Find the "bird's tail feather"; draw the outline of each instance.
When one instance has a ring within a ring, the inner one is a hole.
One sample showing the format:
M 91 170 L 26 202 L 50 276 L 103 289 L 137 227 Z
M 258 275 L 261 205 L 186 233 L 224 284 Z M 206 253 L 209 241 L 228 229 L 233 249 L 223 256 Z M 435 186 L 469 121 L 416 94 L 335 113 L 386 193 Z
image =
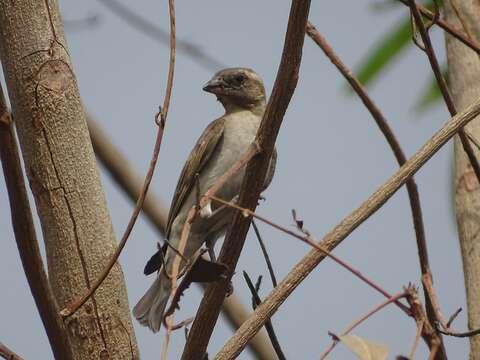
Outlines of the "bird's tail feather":
M 171 284 L 170 279 L 165 275 L 163 271 L 160 271 L 154 282 L 144 295 L 138 302 L 133 309 L 132 312 L 135 317 L 142 325 L 147 326 L 154 332 L 158 332 L 161 326 L 166 305 L 170 296 Z

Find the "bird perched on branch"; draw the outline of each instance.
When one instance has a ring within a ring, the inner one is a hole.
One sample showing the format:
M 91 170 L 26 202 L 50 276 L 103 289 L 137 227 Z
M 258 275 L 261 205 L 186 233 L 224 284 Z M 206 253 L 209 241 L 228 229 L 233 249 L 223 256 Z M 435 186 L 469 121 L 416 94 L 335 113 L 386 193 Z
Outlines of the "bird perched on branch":
M 214 94 L 224 107 L 225 114 L 211 123 L 203 132 L 189 156 L 180 176 L 173 198 L 167 222 L 166 235 L 169 245 L 165 244 L 148 262 L 144 271 L 146 275 L 159 271 L 153 284 L 133 309 L 133 314 L 139 322 L 155 332 L 159 331 L 171 290 L 171 281 L 167 274 L 172 274 L 172 267 L 188 212 L 225 172 L 244 155 L 254 139 L 266 106 L 265 88 L 261 79 L 253 70 L 245 68 L 230 68 L 219 71 L 203 88 L 204 91 Z M 233 214 L 233 209 L 209 202 L 194 219 L 185 247 L 180 267 L 185 267 L 187 259 L 191 259 L 205 243 L 212 257 L 214 244 L 226 231 Z M 215 195 L 230 202 L 238 196 L 245 172 L 245 167 L 228 179 Z M 273 152 L 265 182 L 265 189 L 273 177 L 277 153 Z

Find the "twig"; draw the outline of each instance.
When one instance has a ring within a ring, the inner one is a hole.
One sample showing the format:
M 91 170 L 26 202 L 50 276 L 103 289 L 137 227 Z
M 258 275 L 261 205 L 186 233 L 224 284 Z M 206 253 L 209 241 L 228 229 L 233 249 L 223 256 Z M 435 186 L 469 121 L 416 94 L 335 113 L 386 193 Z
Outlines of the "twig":
M 297 83 L 307 20 L 310 6 L 310 0 L 297 0 L 292 2 L 283 52 L 275 83 L 255 140 L 262 152 L 249 161 L 241 188 L 239 202 L 244 207 L 254 209 L 258 201 L 277 136 L 285 113 Z M 182 356 L 182 360 L 197 359 L 204 354 L 219 314 L 220 307 L 226 294 L 228 286 L 243 246 L 250 223 L 250 219 L 244 218 L 240 214 L 235 213 L 220 254 L 219 261 L 228 267 L 228 274 L 226 279 L 211 284 L 202 300 L 195 320 L 190 331 L 189 337 Z
M 413 344 L 408 356 L 408 359 L 413 360 L 414 356 L 415 353 L 421 338 L 423 326 L 424 326 L 424 322 L 422 321 L 418 323 L 417 322 L 416 333 Z
M 98 0 L 113 13 L 123 20 L 133 28 L 137 30 L 143 34 L 160 43 L 168 46 L 169 42 L 169 33 L 148 20 L 116 0 Z M 226 66 L 203 51 L 200 47 L 193 43 L 182 40 L 178 40 L 177 49 L 185 54 L 200 65 L 209 70 L 216 71 L 226 67 Z
M 351 324 L 342 332 L 341 337 L 346 335 L 363 322 L 388 305 L 394 302 L 396 302 L 400 299 L 406 296 L 406 292 L 401 292 L 389 298 L 369 311 Z M 320 359 L 321 360 L 325 359 L 328 355 L 334 348 L 339 341 L 336 339 L 334 339 L 328 349 L 327 349 L 321 354 Z
M 10 114 L 7 109 L 2 87 L 0 86 L 0 157 L 7 189 L 11 211 L 11 217 L 16 241 L 23 267 L 25 273 L 38 310 L 44 326 L 54 355 L 59 359 L 73 359 L 71 348 L 63 323 L 59 317 L 56 303 L 46 274 L 37 239 L 22 170 L 18 147 L 13 128 L 13 124 Z
M 445 31 L 460 41 L 467 46 L 480 55 L 480 44 L 473 39 L 469 39 L 465 34 L 455 29 L 453 25 L 450 24 L 444 20 L 440 18 L 438 18 L 435 23 Z M 420 4 L 416 4 L 418 11 L 424 16 L 433 21 L 435 18 L 435 13 L 433 13 L 429 10 Z M 409 3 L 410 0 L 397 0 L 407 6 L 410 6 Z
M 377 210 L 422 166 L 460 129 L 480 113 L 480 99 L 478 99 L 464 111 L 451 119 L 384 184 L 379 188 L 358 208 L 345 218 L 328 233 L 319 244 L 330 251 L 337 246 L 354 230 Z M 271 317 L 283 302 L 308 275 L 326 256 L 323 252 L 313 249 L 297 264 L 277 287 L 271 291 L 262 303 L 217 354 L 215 359 L 232 359 L 241 352 L 251 337 L 257 333 L 266 320 Z
M 462 310 L 462 308 L 458 308 L 449 318 L 446 324 L 447 328 L 449 328 L 450 327 L 452 323 L 460 313 Z
M 411 308 L 413 317 L 417 324 L 417 328 L 420 328 L 422 336 L 425 340 L 430 350 L 430 354 L 429 359 L 434 359 L 436 355 L 443 356 L 442 352 L 438 353 L 438 352 L 442 347 L 442 340 L 440 336 L 437 332 L 433 325 L 430 323 L 424 310 L 421 301 L 415 288 L 410 286 L 405 289 L 406 293 L 406 298 Z
M 318 243 L 309 235 L 300 235 L 291 230 L 268 219 L 248 209 L 239 206 L 216 197 L 212 197 L 212 199 L 223 204 L 239 210 L 246 217 L 252 217 L 257 219 L 285 233 L 306 243 L 330 258 L 338 264 L 357 277 L 371 287 L 387 298 L 391 298 L 393 296 L 390 294 L 380 286 L 373 281 L 362 274 L 361 272 L 342 260 Z M 395 304 L 408 315 L 410 315 L 409 309 L 399 301 L 395 301 Z
M 88 116 L 88 124 L 92 143 L 97 156 L 108 172 L 112 175 L 113 179 L 128 196 L 134 202 L 139 197 L 142 189 L 142 180 L 134 171 L 126 159 L 99 127 L 91 116 Z M 142 211 L 150 221 L 154 227 L 161 235 L 165 235 L 165 230 L 167 219 L 167 210 L 161 205 L 162 201 L 150 190 L 147 194 Z M 236 296 L 233 294 L 225 300 L 222 306 L 223 315 L 232 328 L 237 329 L 247 318 L 249 313 L 245 307 Z M 249 346 L 252 352 L 260 359 L 268 359 L 274 356 L 273 349 L 265 335 L 263 333 L 259 333 L 249 342 Z M 200 284 L 201 288 L 204 289 L 206 285 Z
M 6 360 L 24 360 L 23 358 L 18 355 L 10 349 L 7 346 L 0 342 L 0 357 L 2 357 Z
M 162 141 L 168 112 L 173 85 L 173 81 L 175 64 L 175 18 L 174 13 L 173 0 L 169 0 L 170 18 L 170 57 L 167 82 L 163 104 L 155 118 L 155 121 L 158 126 L 158 130 L 152 156 L 149 167 L 140 196 L 137 201 L 136 205 L 120 242 L 105 268 L 99 277 L 87 291 L 80 297 L 60 312 L 60 315 L 65 318 L 70 316 L 76 312 L 94 293 L 106 278 L 117 261 L 122 251 L 125 246 L 131 232 L 140 213 L 154 173 L 160 151 Z
M 178 252 L 183 255 L 188 238 L 190 234 L 191 227 L 195 217 L 197 211 L 197 207 L 193 206 L 189 211 L 183 227 L 179 243 Z M 171 280 L 171 291 L 170 296 L 174 298 L 177 288 L 177 280 L 179 276 L 180 265 L 182 258 L 180 255 L 176 254 L 175 253 L 172 265 L 172 274 L 169 276 Z M 166 360 L 170 336 L 173 330 L 173 326 L 174 312 L 165 319 L 167 330 L 165 335 L 164 340 L 162 347 L 161 359 Z M 163 271 L 167 271 L 165 268 Z
M 428 31 L 424 24 L 418 9 L 414 0 L 408 0 L 409 2 L 411 11 L 419 30 L 424 46 L 422 49 L 426 54 L 429 60 L 430 64 L 447 107 L 451 115 L 452 116 L 456 115 L 457 111 L 452 98 L 449 92 L 448 87 L 444 78 L 434 51 Z M 463 129 L 459 130 L 459 135 L 463 148 L 467 155 L 478 180 L 480 183 L 480 165 L 470 144 L 465 134 Z
M 252 220 L 252 225 L 262 251 L 262 253 L 266 262 L 270 276 L 273 286 L 274 287 L 278 286 L 277 285 L 277 281 L 273 268 L 272 264 L 261 235 L 257 226 L 254 220 Z
M 274 330 L 271 320 L 269 319 L 265 324 L 265 328 L 271 341 L 273 347 L 279 360 L 287 360 L 282 350 L 279 342 Z M 248 272 L 243 271 L 243 275 L 250 291 L 255 305 L 258 306 L 261 302 L 261 300 L 256 289 L 247 273 Z

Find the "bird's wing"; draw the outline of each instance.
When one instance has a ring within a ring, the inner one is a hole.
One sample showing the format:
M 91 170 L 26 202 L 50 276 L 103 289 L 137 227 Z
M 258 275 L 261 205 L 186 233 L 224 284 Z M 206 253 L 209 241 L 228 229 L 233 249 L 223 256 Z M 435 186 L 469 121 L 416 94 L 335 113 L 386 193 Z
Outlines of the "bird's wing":
M 165 231 L 167 242 L 169 237 L 171 228 L 173 221 L 177 215 L 190 191 L 195 184 L 196 178 L 196 174 L 200 172 L 214 151 L 223 134 L 225 118 L 223 117 L 214 121 L 205 129 L 192 150 L 184 166 L 180 175 L 171 205 L 167 222 L 166 233 Z M 156 252 L 148 261 L 144 269 L 144 274 L 148 275 L 160 269 L 162 265 L 162 257 L 166 252 L 168 244 L 165 242 L 163 247 Z
M 208 161 L 223 135 L 225 119 L 224 116 L 212 122 L 204 131 L 198 140 L 190 154 L 187 161 L 184 166 L 177 184 L 171 205 L 167 222 L 166 233 L 167 240 L 168 239 L 173 221 L 181 208 L 190 191 L 195 184 L 196 178 L 196 174 L 201 172 L 202 169 Z

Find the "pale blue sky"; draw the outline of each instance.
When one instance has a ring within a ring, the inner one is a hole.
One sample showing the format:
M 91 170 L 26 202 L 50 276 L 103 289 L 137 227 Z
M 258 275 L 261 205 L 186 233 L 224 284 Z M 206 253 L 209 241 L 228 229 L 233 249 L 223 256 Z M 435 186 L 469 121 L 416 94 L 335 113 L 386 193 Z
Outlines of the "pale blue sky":
M 284 225 L 292 225 L 290 209 L 295 208 L 311 232 L 319 238 L 357 206 L 397 169 L 397 164 L 374 122 L 359 100 L 345 96 L 343 79 L 312 41 L 306 39 L 299 83 L 285 118 L 277 143 L 279 157 L 276 175 L 258 212 Z M 100 24 L 93 29 L 66 33 L 84 104 L 140 173 L 146 172 L 156 130 L 153 117 L 164 95 L 169 50 L 129 27 L 98 2 L 64 0 L 61 4 L 64 19 L 79 19 L 94 13 L 100 15 Z M 197 44 L 206 52 L 228 66 L 246 66 L 255 69 L 263 78 L 269 93 L 274 80 L 281 53 L 290 1 L 177 1 L 177 28 L 179 37 Z M 339 332 L 352 321 L 384 299 L 337 265 L 328 260 L 318 267 L 284 304 L 273 318 L 273 323 L 288 359 L 316 359 L 330 342 L 327 331 Z M 394 294 L 410 281 L 419 284 L 419 270 L 411 218 L 406 192 L 402 189 L 376 214 L 346 239 L 335 253 Z M 435 283 L 444 313 L 449 314 L 465 303 L 462 272 L 451 204 L 452 145 L 448 144 L 419 172 L 417 179 L 424 212 L 426 231 Z M 179 52 L 169 118 L 157 170 L 152 189 L 167 201 L 171 198 L 180 170 L 197 137 L 209 122 L 223 113 L 213 96 L 202 91 L 202 86 L 213 74 Z M 0 303 L 0 340 L 28 359 L 49 359 L 51 353 L 21 267 L 11 228 L 3 180 L 0 187 L 0 286 L 3 290 Z M 422 52 L 413 47 L 373 86 L 371 94 L 384 113 L 408 156 L 414 153 L 449 117 L 443 105 L 423 114 L 414 113 L 412 106 L 429 74 L 428 63 Z M 346 64 L 353 67 L 367 53 L 370 46 L 407 11 L 402 6 L 383 12 L 372 11 L 373 0 L 313 2 L 310 19 L 326 37 Z M 390 357 L 408 353 L 415 335 L 415 324 L 393 306 L 377 314 L 354 333 L 390 346 Z M 132 306 L 152 282 L 141 273 L 145 262 L 155 249 L 157 235 L 141 218 L 121 258 Z M 261 224 L 263 234 L 279 279 L 310 249 L 303 244 Z M 256 239 L 250 234 L 234 280 L 235 292 L 250 305 L 249 293 L 240 272 L 246 269 L 252 277 L 264 274 L 262 297 L 271 287 Z M 102 170 L 102 176 L 116 234 L 120 237 L 131 213 L 131 204 Z M 122 1 L 162 28 L 168 29 L 167 0 Z M 135 324 L 137 338 L 143 359 L 159 358 L 163 333 L 155 335 Z M 202 293 L 194 287 L 184 297 L 178 319 L 193 316 Z M 446 339 L 448 353 L 452 359 L 466 359 L 468 348 L 466 339 Z M 233 332 L 221 321 L 215 331 L 209 349 L 213 355 Z M 183 332 L 178 332 L 171 343 L 169 359 L 178 358 L 184 343 Z M 330 359 L 355 359 L 344 347 L 338 345 Z M 433 31 L 434 39 L 440 58 L 444 59 L 443 38 L 439 31 Z M 466 320 L 463 312 L 456 321 L 456 327 L 465 328 Z M 425 345 L 421 343 L 416 358 L 425 358 Z M 250 354 L 243 352 L 240 359 L 250 359 Z

